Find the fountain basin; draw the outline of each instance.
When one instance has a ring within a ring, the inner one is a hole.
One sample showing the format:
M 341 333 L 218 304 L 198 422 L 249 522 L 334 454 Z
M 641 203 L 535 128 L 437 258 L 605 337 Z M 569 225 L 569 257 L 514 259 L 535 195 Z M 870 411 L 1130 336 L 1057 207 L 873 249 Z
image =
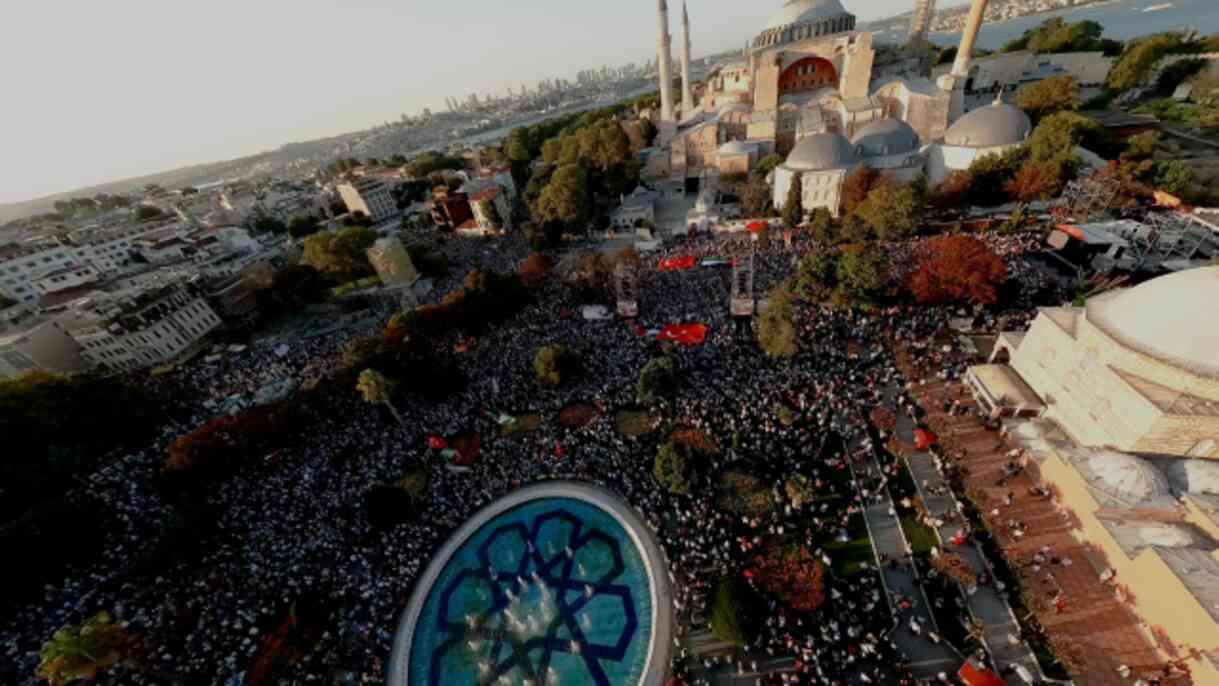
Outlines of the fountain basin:
M 672 603 L 665 560 L 649 529 L 629 506 L 602 488 L 576 482 L 547 482 L 518 490 L 484 507 L 459 528 L 441 548 L 420 577 L 399 623 L 387 682 L 393 686 L 447 686 L 451 684 L 660 686 L 667 672 L 672 624 Z

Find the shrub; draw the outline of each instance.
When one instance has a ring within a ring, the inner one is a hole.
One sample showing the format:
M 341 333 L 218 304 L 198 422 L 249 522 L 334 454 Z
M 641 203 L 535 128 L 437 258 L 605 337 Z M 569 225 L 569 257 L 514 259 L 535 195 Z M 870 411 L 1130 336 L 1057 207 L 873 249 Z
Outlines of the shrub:
M 544 385 L 557 386 L 561 384 L 574 373 L 578 360 L 573 352 L 561 345 L 549 345 L 538 348 L 533 361 L 533 368 L 538 382 Z
M 711 593 L 710 628 L 713 635 L 720 640 L 741 647 L 751 644 L 757 628 L 757 601 L 751 589 L 739 579 L 734 577 L 721 579 L 715 583 Z

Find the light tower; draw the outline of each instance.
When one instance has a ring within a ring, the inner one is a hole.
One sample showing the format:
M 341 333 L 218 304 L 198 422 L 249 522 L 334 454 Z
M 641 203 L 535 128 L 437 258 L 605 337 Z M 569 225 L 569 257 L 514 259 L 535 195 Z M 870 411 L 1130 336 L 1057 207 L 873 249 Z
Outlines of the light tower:
M 682 116 L 683 120 L 691 116 L 694 112 L 695 105 L 693 100 L 690 75 L 691 57 L 691 43 L 689 18 L 685 0 L 683 0 L 683 8 L 682 31 L 683 39 L 681 57 L 682 97 Z
M 638 281 L 639 275 L 637 267 L 633 264 L 624 260 L 617 265 L 614 273 L 617 302 L 616 310 L 619 316 L 625 318 L 635 318 L 638 314 Z
M 754 295 L 754 271 L 755 251 L 752 242 L 748 249 L 737 254 L 733 259 L 730 305 L 730 314 L 735 317 L 751 317 L 755 313 L 756 303 Z
M 674 120 L 674 107 L 672 87 L 671 38 L 669 31 L 668 9 L 666 0 L 659 0 L 659 35 L 658 66 L 659 84 L 661 100 L 661 119 L 666 122 Z
M 978 33 L 982 25 L 989 0 L 973 0 L 952 71 L 940 78 L 938 84 L 941 89 L 951 94 L 949 110 L 949 123 L 953 122 L 963 116 L 965 108 L 964 95 L 965 84 L 968 79 L 973 54 L 976 44 Z

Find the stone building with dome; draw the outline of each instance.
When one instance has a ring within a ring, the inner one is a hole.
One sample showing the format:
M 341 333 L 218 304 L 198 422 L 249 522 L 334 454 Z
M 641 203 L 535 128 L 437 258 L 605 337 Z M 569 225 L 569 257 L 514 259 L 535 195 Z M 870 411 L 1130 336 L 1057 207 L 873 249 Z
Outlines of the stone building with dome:
M 1194 683 L 1219 683 L 1219 318 L 1213 314 L 1219 302 L 1219 267 L 1204 267 L 1160 277 L 1135 287 L 1094 297 L 1083 307 L 1044 308 L 1027 331 L 1000 334 L 990 364 L 970 367 L 966 381 L 980 406 L 1005 421 L 1005 431 L 1022 449 L 1078 539 L 1088 544 L 1090 562 L 1136 616 L 1166 660 L 1180 660 L 1189 668 Z

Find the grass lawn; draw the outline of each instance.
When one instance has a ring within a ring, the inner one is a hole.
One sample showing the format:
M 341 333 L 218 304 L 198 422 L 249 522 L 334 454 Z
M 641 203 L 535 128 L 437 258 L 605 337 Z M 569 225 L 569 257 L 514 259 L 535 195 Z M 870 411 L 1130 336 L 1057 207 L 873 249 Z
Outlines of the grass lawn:
M 915 553 L 927 553 L 933 548 L 938 546 L 940 542 L 932 529 L 922 523 L 914 515 L 905 515 L 900 518 L 902 528 L 907 540 Z
M 541 415 L 536 412 L 517 416 L 514 424 L 501 426 L 501 435 L 504 437 L 512 437 L 529 433 L 534 431 L 541 425 Z
M 866 533 L 845 543 L 833 542 L 824 546 L 831 559 L 833 572 L 838 578 L 848 577 L 862 571 L 864 564 L 875 565 L 875 559 L 870 541 Z
M 655 430 L 652 425 L 654 417 L 649 411 L 623 410 L 618 413 L 615 419 L 615 428 L 619 434 L 629 437 L 638 437 L 651 433 Z

